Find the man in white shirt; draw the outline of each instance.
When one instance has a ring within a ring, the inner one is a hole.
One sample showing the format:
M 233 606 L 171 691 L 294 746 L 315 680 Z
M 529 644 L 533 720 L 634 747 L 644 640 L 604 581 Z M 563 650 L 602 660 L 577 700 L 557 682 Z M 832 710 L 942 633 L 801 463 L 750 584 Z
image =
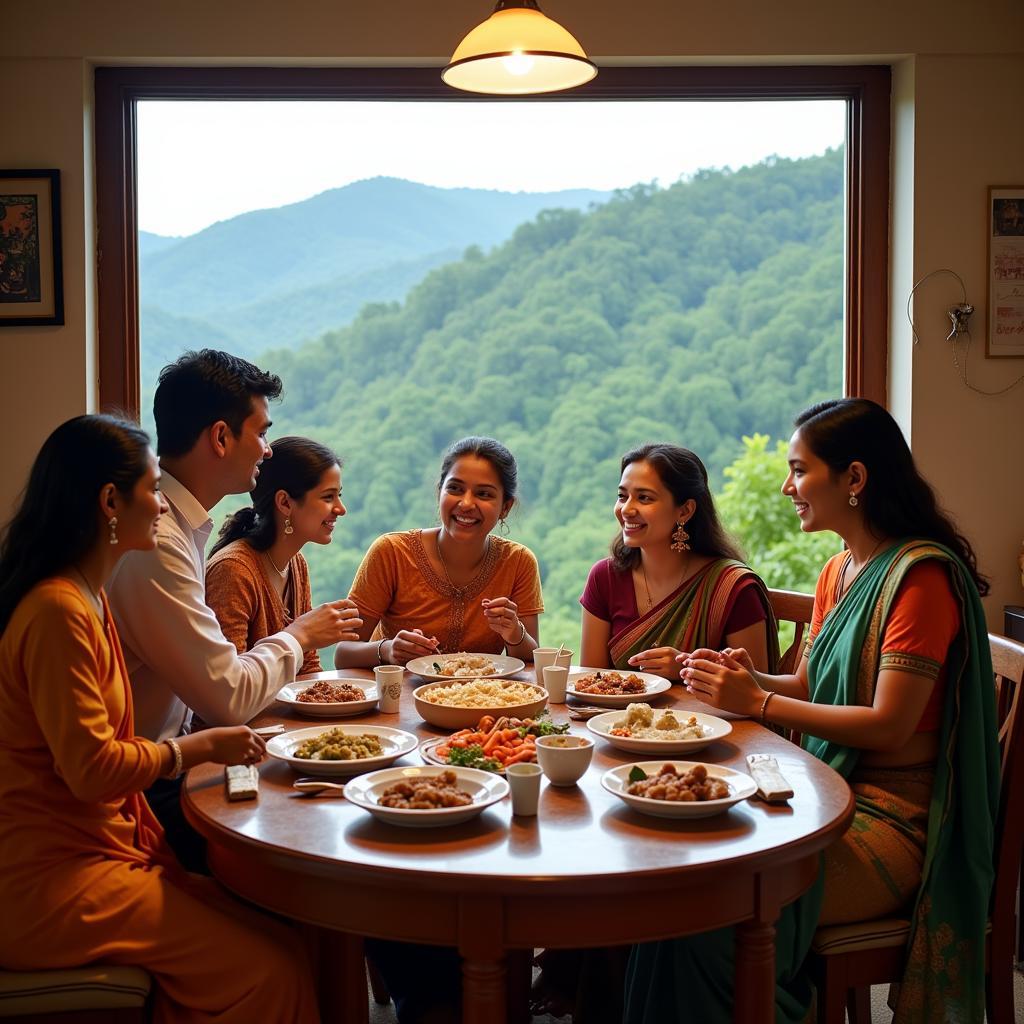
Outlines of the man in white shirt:
M 242 654 L 224 636 L 213 612 L 205 603 L 205 549 L 213 524 L 208 512 L 227 494 L 245 493 L 254 488 L 261 461 L 273 455 L 266 436 L 271 424 L 267 403 L 281 395 L 281 381 L 244 360 L 219 351 L 188 352 L 161 372 L 154 402 L 161 484 L 169 509 L 160 519 L 155 550 L 130 552 L 121 559 L 108 585 L 109 600 L 124 651 L 134 696 L 136 733 L 157 742 L 188 732 L 193 709 L 208 726 L 243 724 L 268 705 L 283 685 L 294 678 L 306 652 L 343 640 L 357 640 L 360 621 L 355 605 L 346 599 L 323 604 Z M 202 868 L 202 843 L 184 820 L 179 804 L 180 780 L 159 780 L 146 794 L 186 868 Z

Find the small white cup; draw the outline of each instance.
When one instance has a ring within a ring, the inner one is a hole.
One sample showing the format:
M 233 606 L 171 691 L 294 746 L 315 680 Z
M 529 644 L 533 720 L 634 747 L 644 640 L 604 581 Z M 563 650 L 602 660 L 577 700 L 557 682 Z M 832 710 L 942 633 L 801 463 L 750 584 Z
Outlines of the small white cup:
M 533 651 L 533 658 L 536 675 L 536 679 L 537 685 L 543 686 L 543 668 L 554 664 L 557 653 L 557 648 L 539 647 Z
M 567 686 L 568 668 L 560 665 L 549 665 L 543 668 L 543 684 L 548 693 L 550 703 L 565 703 Z
M 556 658 L 555 664 L 568 670 L 571 666 L 574 652 L 566 650 L 563 650 Z
M 378 693 L 379 710 L 384 713 L 395 714 L 399 712 L 403 677 L 404 673 L 404 667 L 399 665 L 381 665 L 374 668 L 374 672 Z
M 540 736 L 536 742 L 538 764 L 551 785 L 559 786 L 572 786 L 585 774 L 592 760 L 594 745 L 590 739 L 581 736 L 563 735 Z
M 513 814 L 523 816 L 537 815 L 540 786 L 541 768 L 536 764 L 526 763 L 511 764 L 504 770 L 510 789 Z

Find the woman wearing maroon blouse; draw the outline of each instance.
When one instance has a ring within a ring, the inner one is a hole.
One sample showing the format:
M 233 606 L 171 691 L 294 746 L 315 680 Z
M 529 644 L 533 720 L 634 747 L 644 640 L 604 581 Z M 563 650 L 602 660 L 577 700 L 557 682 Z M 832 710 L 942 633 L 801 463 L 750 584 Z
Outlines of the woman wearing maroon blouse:
M 764 582 L 744 564 L 719 523 L 702 461 L 689 450 L 669 444 L 651 444 L 632 450 L 623 457 L 615 512 L 621 531 L 612 544 L 611 555 L 591 568 L 583 596 L 582 664 L 588 667 L 633 668 L 678 680 L 677 654 L 698 649 L 743 646 L 764 672 L 776 663 L 778 650 L 775 623 Z

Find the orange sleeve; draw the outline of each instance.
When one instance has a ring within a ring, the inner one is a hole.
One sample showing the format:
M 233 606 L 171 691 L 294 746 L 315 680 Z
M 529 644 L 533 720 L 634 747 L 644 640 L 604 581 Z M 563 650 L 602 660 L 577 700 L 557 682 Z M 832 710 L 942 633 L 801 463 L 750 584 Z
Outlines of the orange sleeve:
M 949 648 L 959 629 L 961 620 L 959 608 L 951 587 L 948 571 L 941 561 L 928 559 L 908 570 L 893 600 L 883 636 L 880 669 L 891 669 L 921 675 L 934 680 L 945 662 Z
M 225 638 L 235 646 L 239 654 L 243 654 L 250 649 L 249 637 L 251 624 L 256 614 L 260 598 L 258 586 L 242 562 L 236 558 L 226 557 L 217 560 L 207 566 L 205 580 L 205 601 L 215 615 Z
M 384 535 L 374 542 L 364 557 L 355 575 L 349 597 L 358 606 L 361 616 L 379 620 L 384 617 L 392 605 L 397 583 L 397 563 L 392 535 Z
M 111 719 L 111 704 L 116 708 L 117 694 L 108 692 L 113 685 L 127 686 L 127 680 L 103 681 L 104 670 L 99 659 L 97 625 L 88 609 L 66 593 L 50 591 L 40 595 L 39 607 L 25 631 L 22 643 L 22 660 L 32 708 L 52 755 L 56 771 L 76 798 L 88 803 L 115 800 L 148 788 L 160 774 L 161 753 L 157 745 L 140 736 L 118 741 Z
M 537 615 L 544 611 L 539 565 L 535 556 L 527 547 L 521 547 L 517 553 L 518 555 L 512 590 L 510 597 L 516 604 L 519 616 Z

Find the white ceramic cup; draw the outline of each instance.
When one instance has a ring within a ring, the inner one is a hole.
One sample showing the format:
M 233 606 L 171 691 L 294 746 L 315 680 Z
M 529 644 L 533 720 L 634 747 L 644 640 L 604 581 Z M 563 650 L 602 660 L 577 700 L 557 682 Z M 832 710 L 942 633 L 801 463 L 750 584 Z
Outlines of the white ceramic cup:
M 377 687 L 379 710 L 383 713 L 395 714 L 399 712 L 402 686 L 405 668 L 399 665 L 381 665 L 374 668 L 374 673 Z
M 527 763 L 516 763 L 508 766 L 504 771 L 510 788 L 513 815 L 529 816 L 537 814 L 540 785 L 541 769 L 537 764 Z
M 548 693 L 550 703 L 565 703 L 567 686 L 568 668 L 560 665 L 549 665 L 543 668 L 543 684 Z
M 536 742 L 538 763 L 549 783 L 556 786 L 572 786 L 585 774 L 592 760 L 594 744 L 588 737 L 569 735 L 550 735 L 539 737 Z
M 533 659 L 536 675 L 536 684 L 543 687 L 543 668 L 554 664 L 557 653 L 557 648 L 539 647 L 533 651 Z

